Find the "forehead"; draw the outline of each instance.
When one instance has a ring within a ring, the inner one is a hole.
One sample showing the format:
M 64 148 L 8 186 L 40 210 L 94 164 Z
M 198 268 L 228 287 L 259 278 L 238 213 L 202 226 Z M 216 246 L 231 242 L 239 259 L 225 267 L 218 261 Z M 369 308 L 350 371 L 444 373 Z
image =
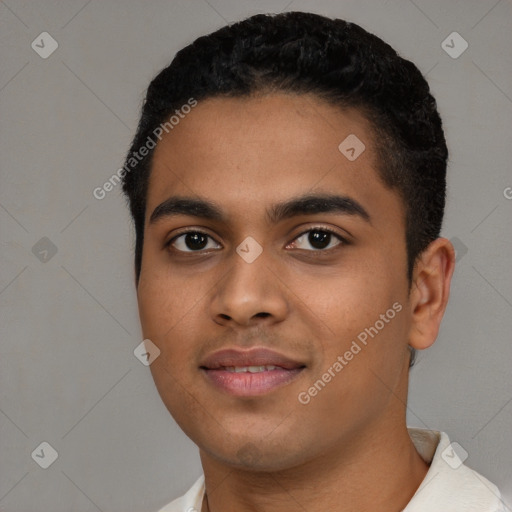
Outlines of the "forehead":
M 391 207 L 400 215 L 401 202 L 397 194 L 384 185 L 377 171 L 378 161 L 372 126 L 361 113 L 354 109 L 341 109 L 310 95 L 271 94 L 263 96 L 244 98 L 212 98 L 201 102 L 187 115 L 158 144 L 153 157 L 146 211 L 148 217 L 158 204 L 173 195 L 194 196 L 217 199 L 227 208 L 231 206 L 246 209 L 278 202 L 287 196 L 318 192 L 334 192 L 356 197 L 361 202 Z

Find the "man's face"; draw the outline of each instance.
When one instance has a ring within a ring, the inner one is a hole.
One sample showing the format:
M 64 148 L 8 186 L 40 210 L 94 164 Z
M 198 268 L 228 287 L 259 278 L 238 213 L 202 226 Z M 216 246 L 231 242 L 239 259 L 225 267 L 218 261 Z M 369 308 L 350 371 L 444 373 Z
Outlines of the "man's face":
M 202 102 L 159 143 L 155 151 L 147 199 L 145 234 L 138 298 L 143 334 L 159 347 L 162 354 L 150 365 L 160 396 L 177 422 L 206 455 L 227 464 L 266 469 L 287 469 L 326 453 L 338 454 L 354 447 L 363 432 L 390 430 L 402 421 L 408 370 L 408 335 L 411 320 L 408 305 L 404 209 L 397 193 L 384 185 L 376 173 L 377 157 L 370 125 L 356 110 L 342 111 L 310 96 L 276 94 L 252 99 L 210 99 Z M 342 153 L 338 147 L 350 135 L 354 135 L 366 146 L 362 154 L 352 138 Z

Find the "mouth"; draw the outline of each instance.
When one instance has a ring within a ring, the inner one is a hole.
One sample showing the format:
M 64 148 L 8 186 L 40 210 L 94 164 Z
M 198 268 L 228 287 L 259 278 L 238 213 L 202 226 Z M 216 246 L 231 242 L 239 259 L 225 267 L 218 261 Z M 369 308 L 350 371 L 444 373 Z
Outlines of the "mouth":
M 224 369 L 229 372 L 242 373 L 259 373 L 265 371 L 272 371 L 280 367 L 271 365 L 270 365 L 266 365 L 262 366 L 235 366 L 225 367 Z
M 208 383 L 212 385 L 217 389 L 234 396 L 245 397 L 264 395 L 284 386 L 297 378 L 300 373 L 305 369 L 306 365 L 273 351 L 266 349 L 253 349 L 249 350 L 230 349 L 217 352 L 206 358 L 200 368 Z

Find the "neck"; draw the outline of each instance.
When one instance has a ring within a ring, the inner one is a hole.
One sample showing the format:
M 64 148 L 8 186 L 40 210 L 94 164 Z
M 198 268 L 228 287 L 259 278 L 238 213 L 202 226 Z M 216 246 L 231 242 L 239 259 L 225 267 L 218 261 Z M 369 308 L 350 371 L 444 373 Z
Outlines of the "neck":
M 206 497 L 202 512 L 284 512 L 298 508 L 313 512 L 332 510 L 347 512 L 391 511 L 402 510 L 408 503 L 426 475 L 428 467 L 415 450 L 406 428 L 404 419 L 401 427 L 394 424 L 388 426 L 382 425 L 376 430 L 369 430 L 344 442 L 342 448 L 323 454 L 298 466 L 281 471 L 265 472 L 255 472 L 230 468 L 201 451 L 201 458 L 205 475 Z

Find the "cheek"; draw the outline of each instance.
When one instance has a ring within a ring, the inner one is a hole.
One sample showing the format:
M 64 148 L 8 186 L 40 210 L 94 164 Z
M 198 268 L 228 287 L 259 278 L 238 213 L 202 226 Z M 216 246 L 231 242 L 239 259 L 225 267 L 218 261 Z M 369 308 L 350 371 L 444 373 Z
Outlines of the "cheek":
M 310 306 L 322 323 L 328 326 L 329 335 L 322 340 L 323 355 L 321 365 L 314 369 L 314 381 L 330 370 L 336 375 L 328 385 L 330 391 L 322 394 L 325 400 L 318 400 L 318 406 L 329 408 L 335 404 L 354 405 L 348 408 L 357 408 L 359 403 L 383 403 L 383 395 L 388 395 L 398 384 L 403 367 L 404 358 L 407 354 L 407 336 L 408 328 L 406 287 L 404 278 L 400 279 L 390 271 L 386 274 L 371 271 L 347 273 L 343 278 L 325 283 L 325 287 L 316 295 L 316 302 Z
M 211 414 L 207 407 L 204 406 L 201 392 L 195 386 L 195 381 L 187 379 L 188 373 L 183 371 L 182 363 L 170 357 L 166 352 L 162 352 L 161 356 L 152 363 L 150 368 L 154 382 L 162 401 L 171 415 L 185 433 L 194 439 L 198 439 L 198 433 L 202 432 L 199 426 L 211 423 Z
M 153 262 L 148 257 L 142 270 L 137 291 L 137 297 L 140 319 L 144 336 L 159 338 L 163 337 L 179 324 L 179 320 L 187 315 L 194 306 L 194 301 L 187 286 L 175 275 L 171 274 L 167 267 L 159 262 Z
M 141 276 L 138 292 L 139 313 L 144 338 L 148 338 L 154 342 L 160 350 L 160 356 L 149 366 L 155 383 L 164 405 L 187 433 L 187 418 L 196 414 L 197 401 L 193 398 L 197 395 L 194 377 L 197 370 L 195 365 L 197 348 L 191 342 L 191 335 L 196 334 L 198 323 L 194 321 L 202 302 L 190 301 L 190 288 L 188 291 L 164 274 L 155 271 Z
M 146 264 L 141 273 L 137 293 L 140 321 L 144 338 L 150 338 L 159 348 L 161 353 L 157 361 L 159 365 L 151 364 L 158 388 L 171 389 L 175 392 L 180 392 L 179 385 L 196 370 L 192 363 L 196 360 L 197 346 L 190 342 L 201 333 L 199 318 L 206 319 L 205 312 L 207 284 L 202 279 L 185 278 L 177 272 L 171 272 L 168 266 L 148 257 Z
M 199 310 L 201 304 L 187 302 L 187 298 L 184 293 L 176 291 L 172 283 L 166 283 L 161 280 L 149 284 L 144 283 L 138 293 L 140 321 L 144 338 L 149 338 L 158 346 L 161 352 L 159 359 L 169 369 L 173 372 L 184 369 L 184 362 L 191 361 L 193 347 L 188 343 L 191 334 L 195 332 L 194 312 Z
M 384 269 L 377 264 L 368 265 L 364 262 L 352 261 L 333 272 L 326 274 L 315 274 L 290 276 L 288 284 L 294 295 L 299 298 L 298 304 L 302 303 L 304 307 L 315 313 L 317 319 L 328 327 L 333 334 L 344 334 L 348 333 L 357 334 L 359 330 L 374 324 L 376 320 L 390 308 L 394 302 L 403 298 L 403 287 L 398 277 L 394 275 L 393 269 Z

